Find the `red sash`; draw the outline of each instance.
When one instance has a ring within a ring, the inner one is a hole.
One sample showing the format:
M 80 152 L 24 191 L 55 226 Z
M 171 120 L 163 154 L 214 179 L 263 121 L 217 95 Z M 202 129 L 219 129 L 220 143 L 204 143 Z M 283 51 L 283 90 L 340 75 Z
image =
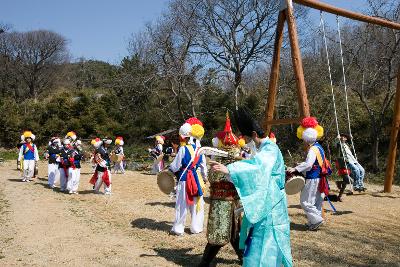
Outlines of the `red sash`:
M 197 164 L 200 158 L 200 155 L 196 155 L 191 165 L 187 170 L 186 187 L 186 201 L 188 205 L 193 205 L 194 203 L 194 197 L 197 197 L 199 192 L 195 177 L 194 176 L 193 171 L 195 171 L 195 167 Z
M 66 178 L 68 178 L 68 168 L 67 170 L 66 165 L 63 158 L 61 158 L 61 165 L 64 171 Z
M 107 169 L 103 174 L 102 179 L 104 183 L 105 183 L 107 187 L 109 187 L 111 183 L 109 179 L 109 174 Z M 95 185 L 98 178 L 98 171 L 96 170 L 89 182 L 91 184 Z
M 30 144 L 32 143 L 26 143 L 26 147 L 32 152 L 34 152 L 34 147 Z
M 74 158 L 69 158 L 69 161 L 71 166 L 75 171 L 76 167 L 74 163 Z

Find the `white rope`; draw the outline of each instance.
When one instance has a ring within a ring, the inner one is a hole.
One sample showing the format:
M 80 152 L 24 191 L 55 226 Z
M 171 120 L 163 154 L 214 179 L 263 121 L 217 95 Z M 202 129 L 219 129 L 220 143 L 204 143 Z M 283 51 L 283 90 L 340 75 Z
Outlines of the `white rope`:
M 330 62 L 326 35 L 325 28 L 325 24 L 322 15 L 322 11 L 320 14 L 320 25 L 322 28 L 324 42 L 326 55 L 327 62 L 329 75 L 331 90 L 332 100 L 335 118 L 336 130 L 337 130 L 338 138 L 340 134 L 338 120 L 336 105 L 334 90 L 332 76 Z M 339 139 L 340 149 L 343 156 L 345 167 L 347 169 L 348 169 L 347 164 L 345 160 L 345 157 L 343 145 L 340 139 L 339 137 Z M 352 192 L 353 190 L 353 186 L 351 182 L 350 181 L 350 186 Z
M 354 145 L 353 140 L 351 129 L 351 125 L 349 109 L 348 98 L 347 87 L 345 71 L 344 62 L 343 52 L 341 34 L 339 22 L 339 18 L 338 16 L 336 17 L 337 21 L 337 28 L 339 40 L 341 60 L 342 68 L 343 80 L 345 95 L 346 108 L 348 125 L 348 129 L 350 137 L 350 140 L 353 152 L 356 160 L 357 160 L 357 157 Z
M 322 15 L 322 11 L 321 13 L 320 18 L 320 24 L 322 28 L 324 43 L 325 47 L 326 57 L 328 68 L 330 82 L 332 99 L 333 106 L 335 118 L 335 120 L 337 132 L 338 136 L 340 134 L 338 122 L 336 105 L 334 91 L 332 76 L 330 62 L 328 48 L 327 44 L 327 40 L 325 31 L 325 27 Z

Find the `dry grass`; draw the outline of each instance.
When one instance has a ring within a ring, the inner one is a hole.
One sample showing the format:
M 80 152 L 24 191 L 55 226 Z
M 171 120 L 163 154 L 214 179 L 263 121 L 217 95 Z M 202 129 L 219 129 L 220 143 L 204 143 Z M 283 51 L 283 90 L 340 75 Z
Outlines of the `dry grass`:
M 90 174 L 88 166 L 83 168 L 79 195 L 70 196 L 45 188 L 45 162 L 40 165 L 40 179 L 33 183 L 18 183 L 18 172 L 13 170 L 15 162 L 8 162 L 0 167 L 0 189 L 3 193 L 3 199 L 9 201 L 7 217 L 7 224 L 2 226 L 1 237 L 0 266 L 28 265 L 49 266 L 57 264 L 76 266 L 133 266 L 195 266 L 200 260 L 206 241 L 205 233 L 197 235 L 185 234 L 182 238 L 168 235 L 174 216 L 174 203 L 157 189 L 155 176 L 137 172 L 128 172 L 124 175 L 113 175 L 113 196 L 94 195 L 88 182 Z M 306 219 L 298 204 L 299 195 L 289 197 L 289 211 L 292 223 L 291 228 L 292 249 L 295 266 L 319 266 L 323 265 L 342 266 L 399 266 L 400 258 L 400 228 L 398 223 L 400 200 L 400 189 L 396 186 L 393 194 L 382 194 L 380 186 L 368 185 L 370 192 L 346 197 L 344 202 L 335 204 L 339 212 L 336 216 L 328 211 L 326 224 L 319 232 L 308 232 L 304 226 Z M 218 266 L 239 266 L 234 253 L 230 246 L 226 246 L 218 255 L 217 262 Z M 4 243 L 10 236 L 14 238 Z

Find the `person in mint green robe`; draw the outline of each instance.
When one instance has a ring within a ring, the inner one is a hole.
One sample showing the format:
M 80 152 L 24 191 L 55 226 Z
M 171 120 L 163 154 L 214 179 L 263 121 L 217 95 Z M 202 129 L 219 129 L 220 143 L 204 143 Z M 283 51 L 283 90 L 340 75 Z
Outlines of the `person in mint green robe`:
M 255 144 L 257 150 L 253 158 L 240 161 L 225 166 L 217 162 L 210 162 L 212 169 L 229 175 L 231 180 L 236 188 L 242 203 L 244 211 L 244 215 L 241 232 L 241 247 L 245 249 L 243 262 L 243 266 L 255 267 L 259 266 L 267 267 L 292 266 L 292 261 L 290 241 L 290 222 L 288 214 L 286 194 L 284 186 L 285 184 L 285 168 L 283 158 L 278 146 L 267 138 L 264 138 L 264 132 L 258 124 L 250 115 L 246 109 L 242 108 L 235 113 L 236 121 L 240 131 L 248 141 L 252 140 Z

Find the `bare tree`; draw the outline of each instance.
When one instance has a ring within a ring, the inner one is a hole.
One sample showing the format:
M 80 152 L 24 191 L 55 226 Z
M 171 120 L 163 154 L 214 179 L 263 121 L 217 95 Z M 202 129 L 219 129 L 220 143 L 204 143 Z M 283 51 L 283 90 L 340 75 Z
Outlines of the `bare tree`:
M 194 11 L 192 6 L 183 3 L 173 2 L 170 6 L 167 14 L 163 15 L 157 22 L 147 25 L 146 31 L 134 36 L 130 43 L 130 49 L 131 53 L 141 56 L 143 60 L 152 64 L 157 67 L 157 73 L 152 78 L 159 79 L 160 85 L 159 89 L 153 91 L 158 100 L 158 104 L 164 115 L 167 115 L 171 121 L 176 121 L 176 115 L 182 120 L 190 116 L 196 116 L 199 104 L 199 96 L 201 92 L 201 88 L 196 81 L 197 74 L 202 67 L 192 51 L 196 32 L 194 28 Z M 174 114 L 176 110 L 178 114 Z
M 198 52 L 206 54 L 213 59 L 216 65 L 233 75 L 233 83 L 235 91 L 235 102 L 238 103 L 238 94 L 242 85 L 242 75 L 246 68 L 253 63 L 263 60 L 271 55 L 274 41 L 274 34 L 278 11 L 279 1 L 261 0 L 190 0 L 185 4 L 192 6 L 196 16 L 196 30 L 198 34 L 196 38 L 196 45 L 198 48 Z
M 67 43 L 66 39 L 59 34 L 54 32 L 43 30 L 37 30 L 39 31 L 22 32 L 11 32 L 8 39 L 11 50 L 11 57 L 22 80 L 29 90 L 29 95 L 36 99 L 38 95 L 52 80 L 52 75 L 59 64 L 63 63 L 68 60 L 68 56 Z

